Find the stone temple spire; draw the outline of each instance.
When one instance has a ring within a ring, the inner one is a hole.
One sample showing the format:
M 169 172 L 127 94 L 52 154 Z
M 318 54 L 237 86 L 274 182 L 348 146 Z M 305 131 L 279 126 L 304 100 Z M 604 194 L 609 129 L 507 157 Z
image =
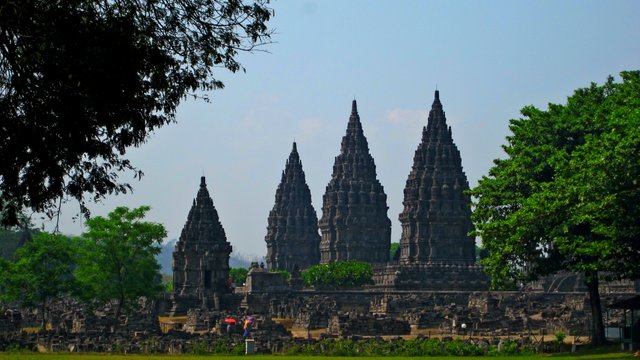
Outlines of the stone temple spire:
M 266 239 L 267 247 L 267 262 L 269 269 L 293 271 L 296 266 L 300 269 L 304 269 L 319 263 L 319 248 L 320 236 L 318 232 L 317 217 L 311 201 L 311 194 L 305 179 L 305 176 L 295 142 L 285 166 L 280 183 L 276 191 L 274 208 L 269 213 Z
M 368 144 L 364 135 L 357 109 L 357 103 L 353 99 L 352 108 L 347 127 L 346 134 L 342 139 L 340 154 L 335 159 L 332 177 L 323 196 L 323 215 L 319 223 L 322 235 L 320 246 L 321 263 L 354 259 L 375 263 L 389 261 L 389 255 L 391 223 L 387 215 L 387 202 L 383 187 L 377 179 L 375 163 L 369 152 Z
M 439 96 L 437 89 L 426 128 L 423 128 L 422 139 L 415 153 L 413 166 L 407 180 L 404 192 L 404 209 L 399 217 L 402 227 L 402 233 L 400 243 L 400 264 L 423 263 L 446 263 L 473 264 L 475 260 L 475 239 L 467 234 L 472 230 L 470 203 L 470 196 L 464 193 L 469 188 L 466 176 L 462 168 L 460 153 L 452 139 L 451 128 L 447 126 L 446 119 Z
M 199 189 L 188 214 L 186 223 L 182 231 L 173 253 L 174 308 L 171 313 L 178 314 L 184 314 L 188 308 L 202 307 L 202 304 L 213 304 L 213 295 L 228 292 L 229 290 L 225 283 L 229 275 L 229 258 L 232 248 L 226 237 L 225 232 L 219 220 L 218 214 L 206 186 L 205 176 L 202 176 Z

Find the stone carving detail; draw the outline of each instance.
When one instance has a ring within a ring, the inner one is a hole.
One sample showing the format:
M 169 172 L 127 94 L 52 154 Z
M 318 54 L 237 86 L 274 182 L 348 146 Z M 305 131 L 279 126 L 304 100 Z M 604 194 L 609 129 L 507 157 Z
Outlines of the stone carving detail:
M 202 176 L 199 190 L 188 215 L 187 220 L 173 253 L 173 282 L 174 286 L 172 314 L 186 314 L 188 309 L 197 308 L 220 308 L 220 295 L 229 292 L 227 281 L 229 274 L 229 258 L 232 248 L 227 239 L 212 200 L 206 186 L 205 177 Z
M 376 169 L 373 157 L 370 155 L 367 141 L 364 135 L 355 100 L 353 100 L 351 113 L 345 135 L 342 139 L 340 154 L 335 158 L 332 177 L 323 196 L 323 215 L 319 223 L 322 235 L 320 246 L 321 264 L 354 259 L 373 263 L 386 262 L 389 258 L 391 223 L 387 215 L 387 198 L 383 188 L 376 176 Z
M 446 125 L 446 118 L 439 97 L 439 91 L 436 90 L 427 126 L 423 128 L 422 139 L 415 153 L 413 166 L 407 180 L 404 192 L 404 209 L 399 217 L 402 228 L 400 244 L 400 264 L 427 263 L 442 263 L 473 264 L 475 260 L 475 245 L 474 238 L 468 234 L 472 229 L 470 202 L 470 196 L 464 193 L 469 187 L 466 176 L 462 169 L 460 153 L 452 139 L 451 128 Z
M 295 142 L 285 166 L 280 183 L 276 191 L 274 208 L 269 213 L 266 239 L 267 247 L 267 264 L 269 269 L 293 271 L 296 265 L 302 270 L 319 263 L 319 250 L 320 236 L 318 232 L 318 221 L 316 213 L 312 205 L 310 191 L 305 179 L 305 176 Z

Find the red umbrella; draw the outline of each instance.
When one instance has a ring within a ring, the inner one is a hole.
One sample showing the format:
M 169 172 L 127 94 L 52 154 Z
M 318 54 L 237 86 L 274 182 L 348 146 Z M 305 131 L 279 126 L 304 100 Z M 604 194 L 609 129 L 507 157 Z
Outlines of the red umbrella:
M 230 324 L 234 324 L 238 321 L 236 319 L 232 318 L 226 318 L 224 321 L 224 323 Z

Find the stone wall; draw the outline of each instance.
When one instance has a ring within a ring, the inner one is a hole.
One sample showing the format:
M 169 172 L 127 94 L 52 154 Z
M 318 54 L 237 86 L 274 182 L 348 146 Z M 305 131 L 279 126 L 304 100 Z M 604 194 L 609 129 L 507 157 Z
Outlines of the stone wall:
M 355 334 L 366 336 L 401 335 L 408 335 L 411 331 L 411 327 L 407 321 L 386 317 L 381 317 L 360 313 L 338 313 L 330 317 L 328 325 L 329 333 L 340 336 L 345 336 Z
M 242 302 L 242 307 L 230 312 L 201 309 L 191 310 L 182 333 L 205 333 L 212 335 L 223 333 L 222 321 L 230 314 L 241 320 L 243 314 L 252 314 L 259 319 L 255 332 L 277 333 L 284 337 L 288 336 L 281 326 L 269 322 L 273 318 L 288 319 L 296 329 L 328 329 L 331 334 L 338 336 L 363 335 L 406 335 L 408 327 L 443 334 L 459 333 L 464 323 L 465 332 L 471 335 L 495 336 L 517 333 L 521 334 L 562 331 L 583 336 L 589 336 L 590 311 L 587 293 L 550 293 L 531 291 L 497 292 L 427 291 L 386 291 L 371 289 L 333 291 L 306 290 L 246 294 Z M 50 304 L 50 314 L 57 321 L 51 323 L 56 332 L 76 340 L 67 343 L 81 345 L 86 337 L 104 336 L 137 339 L 141 336 L 150 337 L 160 334 L 156 302 L 141 299 L 136 312 L 118 319 L 117 333 L 112 332 L 113 307 L 105 307 L 89 312 L 76 302 L 64 301 Z M 4 313 L 0 318 L 0 334 L 16 337 L 18 329 L 39 324 L 38 314 L 30 311 Z M 608 293 L 602 295 L 603 312 L 609 324 L 614 326 L 620 321 L 621 311 L 608 311 L 607 305 L 629 297 L 629 293 Z M 99 339 L 85 349 L 100 350 Z M 51 345 L 55 349 L 65 346 Z
M 359 314 L 363 319 L 381 317 L 399 320 L 419 329 L 438 329 L 445 332 L 457 332 L 463 323 L 468 331 L 489 335 L 546 330 L 585 334 L 589 333 L 590 313 L 587 293 L 503 292 L 421 291 L 417 292 L 356 290 L 348 291 L 307 291 L 249 294 L 245 297 L 245 305 L 254 313 L 272 317 L 293 319 L 294 326 L 304 329 L 332 328 L 330 324 L 341 321 L 335 319 L 346 314 Z M 607 311 L 606 305 L 629 296 L 628 292 L 620 294 L 606 294 L 602 296 L 603 312 Z M 362 335 L 358 331 L 367 333 L 368 326 L 352 326 L 353 334 Z M 341 334 L 345 333 L 344 327 L 333 327 Z
M 481 266 L 476 264 L 454 263 L 424 263 L 404 264 L 390 263 L 388 264 L 380 264 L 374 266 L 374 274 L 373 279 L 377 287 L 382 288 L 402 290 L 428 289 L 434 291 L 450 291 L 454 290 L 467 291 L 477 291 L 488 290 L 490 286 L 490 279 L 483 271 Z

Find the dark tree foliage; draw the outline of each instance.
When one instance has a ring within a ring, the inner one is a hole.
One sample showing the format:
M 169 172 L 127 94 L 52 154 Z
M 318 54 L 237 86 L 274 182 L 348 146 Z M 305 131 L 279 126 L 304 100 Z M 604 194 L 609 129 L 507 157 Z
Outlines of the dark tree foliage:
M 509 287 L 521 281 L 528 281 L 563 270 L 583 273 L 589 290 L 592 313 L 592 343 L 599 344 L 605 341 L 598 285 L 600 276 L 633 279 L 640 276 L 640 207 L 640 123 L 640 71 L 621 72 L 622 82 L 617 84 L 611 77 L 602 87 L 594 84 L 587 88 L 576 90 L 565 105 L 551 104 L 546 112 L 529 105 L 522 109 L 523 118 L 510 121 L 511 133 L 504 148 L 508 158 L 495 161 L 495 165 L 471 192 L 476 199 L 473 218 L 487 255 L 481 261 L 491 276 L 495 287 Z
M 130 191 L 131 185 L 118 181 L 118 172 L 131 169 L 138 177 L 143 174 L 124 157 L 126 149 L 142 145 L 154 130 L 173 121 L 177 105 L 185 96 L 224 87 L 213 75 L 216 67 L 236 72 L 242 68 L 236 57 L 240 51 L 251 51 L 270 40 L 271 31 L 266 25 L 272 14 L 267 0 L 251 0 L 247 5 L 241 0 L 22 0 L 0 2 L 0 197 L 1 223 L 7 225 L 17 224 L 19 211 L 23 208 L 50 213 L 67 196 L 78 200 L 84 213 L 88 215 L 84 200 L 85 192 L 98 200 L 109 194 Z

